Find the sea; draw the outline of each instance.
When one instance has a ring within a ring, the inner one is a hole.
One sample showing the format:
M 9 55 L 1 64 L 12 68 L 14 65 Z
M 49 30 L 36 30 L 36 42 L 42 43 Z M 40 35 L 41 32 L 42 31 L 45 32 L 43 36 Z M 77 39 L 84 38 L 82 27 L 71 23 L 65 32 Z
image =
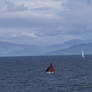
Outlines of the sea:
M 12 57 L 0 57 L 0 92 L 92 92 L 92 56 L 90 55 L 85 56 L 85 58 L 83 58 L 79 55 L 64 55 L 60 56 L 30 56 Z M 45 71 L 49 65 L 49 64 L 53 64 L 53 66 L 55 70 L 55 74 L 47 74 Z

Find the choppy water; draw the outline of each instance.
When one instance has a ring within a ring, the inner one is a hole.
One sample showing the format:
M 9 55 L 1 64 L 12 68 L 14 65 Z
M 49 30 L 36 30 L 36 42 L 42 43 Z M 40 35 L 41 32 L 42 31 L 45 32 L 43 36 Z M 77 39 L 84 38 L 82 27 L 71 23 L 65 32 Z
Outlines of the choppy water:
M 0 58 L 0 92 L 92 92 L 92 56 L 86 56 L 86 58 L 84 59 L 80 57 L 82 56 L 51 56 L 47 57 L 43 56 L 44 57 L 16 57 Z M 45 69 L 49 66 L 50 63 L 52 63 L 54 67 L 55 71 L 55 74 L 49 75 L 45 73 Z

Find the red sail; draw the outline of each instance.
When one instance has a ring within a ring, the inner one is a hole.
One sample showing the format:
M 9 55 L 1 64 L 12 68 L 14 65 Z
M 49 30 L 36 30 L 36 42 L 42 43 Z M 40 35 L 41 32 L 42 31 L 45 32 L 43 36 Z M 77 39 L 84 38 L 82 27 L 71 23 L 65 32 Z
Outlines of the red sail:
M 54 73 L 55 72 L 53 67 L 51 63 L 50 65 L 47 69 L 46 72 L 49 73 Z

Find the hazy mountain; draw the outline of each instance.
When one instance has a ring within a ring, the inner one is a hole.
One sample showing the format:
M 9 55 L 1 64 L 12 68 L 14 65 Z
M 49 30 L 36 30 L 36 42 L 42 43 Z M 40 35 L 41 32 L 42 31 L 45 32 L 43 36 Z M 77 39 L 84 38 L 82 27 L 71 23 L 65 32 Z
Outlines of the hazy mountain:
M 18 56 L 22 55 L 20 56 L 25 55 L 35 55 L 41 52 L 39 52 L 39 49 L 40 51 L 39 46 L 34 45 L 30 45 L 18 44 L 7 42 L 0 42 L 0 56 Z
M 80 53 L 84 50 L 86 54 L 92 54 L 92 43 L 88 43 L 84 44 L 74 45 L 66 49 L 62 50 L 53 51 L 52 54 L 58 54 L 56 55 L 63 54 L 82 54 Z
M 63 44 L 60 44 L 54 45 L 47 47 L 41 46 L 41 47 L 36 45 L 32 45 L 18 44 L 13 43 L 9 42 L 6 42 L 0 41 L 0 56 L 24 56 L 39 55 L 50 55 L 57 54 L 55 55 L 66 54 L 81 54 L 82 50 L 86 51 L 85 52 L 85 53 L 90 54 L 92 53 L 92 43 L 88 43 L 88 40 L 87 42 L 80 40 L 70 40 L 72 41 L 68 41 Z
M 91 41 L 80 40 L 78 39 L 73 39 L 75 40 L 70 40 L 65 42 L 61 44 L 57 44 L 49 46 L 48 48 L 53 51 L 54 50 L 63 50 L 68 48 L 74 45 L 84 44 L 85 42 L 85 44 L 91 42 Z

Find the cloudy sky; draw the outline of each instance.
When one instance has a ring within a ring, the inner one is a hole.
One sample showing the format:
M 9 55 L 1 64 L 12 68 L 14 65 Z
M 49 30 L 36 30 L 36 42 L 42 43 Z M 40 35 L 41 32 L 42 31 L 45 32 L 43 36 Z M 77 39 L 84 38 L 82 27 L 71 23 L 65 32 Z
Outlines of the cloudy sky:
M 0 0 L 0 41 L 7 41 L 17 43 L 31 44 L 48 45 L 60 43 L 62 43 L 69 40 L 75 39 L 88 40 L 92 40 L 92 0 Z

